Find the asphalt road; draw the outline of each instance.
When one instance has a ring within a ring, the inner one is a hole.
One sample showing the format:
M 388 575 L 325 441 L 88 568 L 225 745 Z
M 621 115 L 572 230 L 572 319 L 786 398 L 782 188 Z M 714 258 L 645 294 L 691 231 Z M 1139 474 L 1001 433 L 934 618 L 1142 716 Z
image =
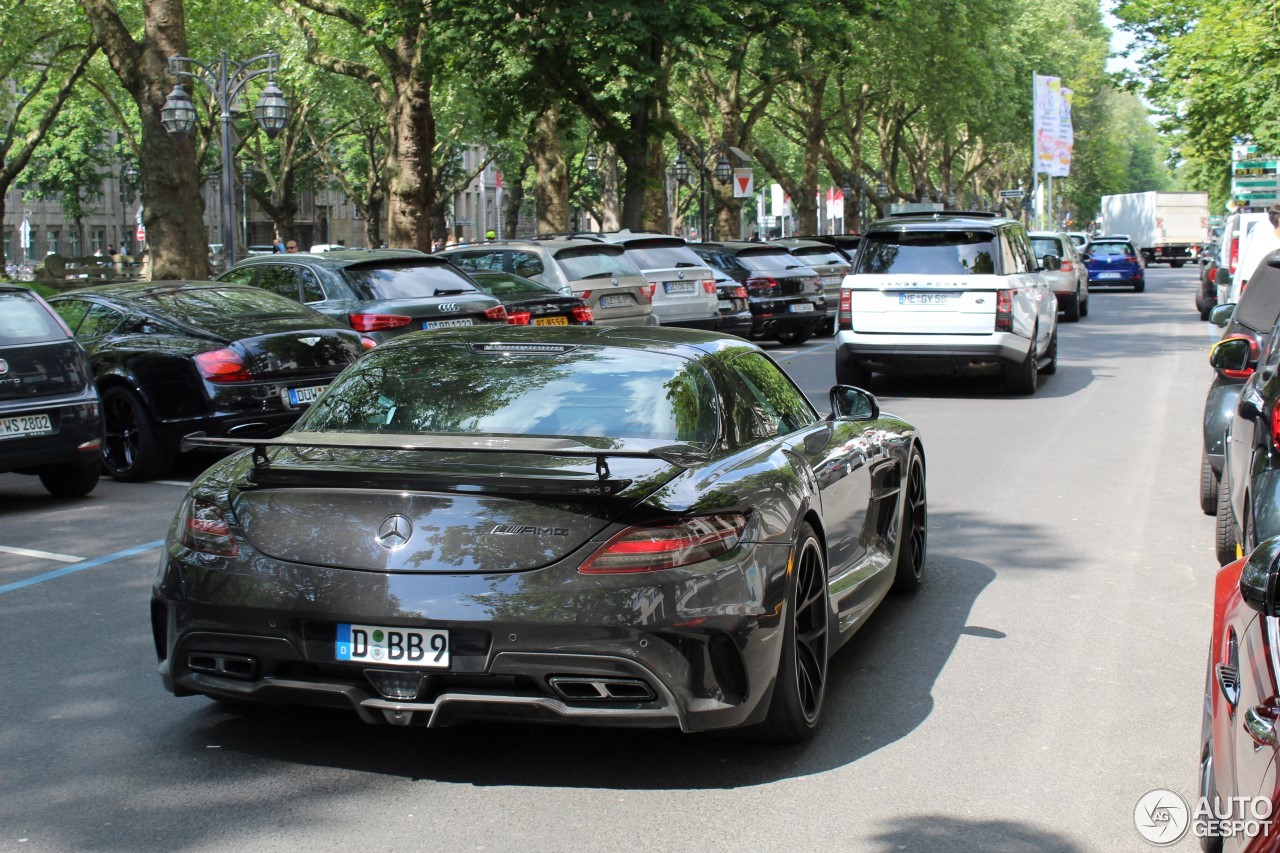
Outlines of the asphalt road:
M 1147 850 L 1133 826 L 1133 805 L 1150 788 L 1171 788 L 1195 803 L 1200 708 L 1213 579 L 1212 519 L 1199 513 L 1196 489 L 1209 331 L 1193 311 L 1194 271 L 1152 267 L 1146 293 L 1096 292 L 1083 322 L 1061 326 L 1059 369 L 1032 398 L 1007 397 L 996 380 L 881 381 L 874 389 L 884 408 L 917 423 L 925 435 L 931 515 L 926 588 L 912 599 L 891 598 L 833 663 L 824 727 L 812 743 L 792 749 L 675 733 L 484 725 L 434 731 L 363 726 L 352 715 L 288 710 L 235 715 L 200 697 L 176 699 L 160 689 L 146 608 L 161 541 L 195 463 L 162 484 L 104 484 L 82 501 L 51 500 L 33 478 L 0 475 L 0 844 L 0 850 L 271 850 L 338 849 L 527 851 L 811 849 L 884 850 Z M 833 345 L 823 340 L 773 351 L 821 407 L 833 378 Z

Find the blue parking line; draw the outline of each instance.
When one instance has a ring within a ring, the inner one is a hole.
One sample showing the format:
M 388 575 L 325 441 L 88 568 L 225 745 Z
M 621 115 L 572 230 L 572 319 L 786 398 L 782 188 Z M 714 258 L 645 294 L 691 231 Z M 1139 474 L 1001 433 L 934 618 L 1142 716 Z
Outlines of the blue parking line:
M 95 567 L 154 549 L 162 545 L 165 540 L 158 540 L 114 553 L 72 564 L 62 568 L 31 577 L 27 579 L 0 586 L 0 594 L 13 591 L 66 575 Z

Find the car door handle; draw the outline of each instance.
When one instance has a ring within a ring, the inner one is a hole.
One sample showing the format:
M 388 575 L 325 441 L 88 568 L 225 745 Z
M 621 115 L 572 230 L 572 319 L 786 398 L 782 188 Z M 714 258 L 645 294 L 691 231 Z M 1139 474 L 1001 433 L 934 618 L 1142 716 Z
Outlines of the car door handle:
M 1278 740 L 1276 730 L 1277 716 L 1280 716 L 1280 709 L 1270 705 L 1260 705 L 1247 709 L 1244 715 L 1244 728 L 1254 742 L 1256 751 L 1264 747 L 1277 748 Z

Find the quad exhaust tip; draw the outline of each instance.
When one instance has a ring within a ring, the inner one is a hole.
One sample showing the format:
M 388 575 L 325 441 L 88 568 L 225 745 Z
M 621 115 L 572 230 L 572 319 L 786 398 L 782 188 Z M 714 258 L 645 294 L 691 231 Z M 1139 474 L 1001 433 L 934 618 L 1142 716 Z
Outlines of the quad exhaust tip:
M 575 702 L 643 702 L 655 700 L 657 696 L 648 684 L 638 679 L 627 679 L 587 677 L 554 676 L 548 679 L 550 686 L 564 699 Z

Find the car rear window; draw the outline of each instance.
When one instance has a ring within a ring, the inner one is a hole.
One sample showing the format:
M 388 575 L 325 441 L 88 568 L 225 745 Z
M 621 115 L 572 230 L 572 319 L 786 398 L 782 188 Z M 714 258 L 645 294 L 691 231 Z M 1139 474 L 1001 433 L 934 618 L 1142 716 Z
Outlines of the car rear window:
M 1065 251 L 1059 238 L 1047 237 L 1031 237 L 1031 243 L 1034 253 L 1037 258 L 1042 258 L 1047 255 L 1053 255 L 1061 258 L 1065 256 Z
M 845 257 L 834 249 L 811 247 L 798 247 L 791 250 L 792 255 L 802 258 L 805 263 L 825 265 L 834 264 L 847 264 L 848 262 Z
M 995 235 L 987 231 L 946 230 L 940 231 L 913 230 L 909 231 L 871 233 L 864 236 L 859 246 L 857 272 L 869 274 L 917 274 L 940 275 L 994 274 L 997 251 Z
M 477 271 L 471 274 L 483 290 L 500 299 L 522 297 L 537 297 L 560 296 L 559 291 L 532 280 L 519 276 L 501 272 Z
M 1100 242 L 1091 244 L 1088 250 L 1094 257 L 1103 257 L 1110 258 L 1137 254 L 1131 244 L 1123 242 Z
M 555 355 L 475 352 L 465 344 L 434 344 L 373 350 L 340 377 L 299 423 L 296 430 L 407 434 L 426 433 L 577 436 L 666 440 L 700 444 L 713 444 L 718 433 L 717 395 L 704 367 L 681 357 L 622 348 L 574 347 L 567 353 Z
M 156 312 L 178 320 L 208 329 L 221 328 L 232 322 L 242 326 L 258 320 L 298 317 L 318 318 L 317 313 L 295 301 L 258 288 L 226 288 L 199 287 L 145 294 L 136 298 L 139 303 L 153 308 Z
M 555 254 L 556 260 L 570 280 L 578 280 L 611 277 L 621 275 L 640 276 L 640 270 L 621 248 L 611 251 L 607 247 L 584 247 L 563 249 Z
M 478 292 L 477 288 L 451 265 L 437 263 L 425 264 L 415 260 L 371 265 L 363 265 L 345 268 L 342 272 L 361 298 L 372 299 L 420 298 Z
M 1275 325 L 1280 317 L 1280 270 L 1270 264 L 1273 256 L 1260 265 L 1242 294 L 1235 310 L 1233 319 L 1258 332 L 1265 333 Z
M 748 269 L 755 272 L 782 272 L 790 270 L 804 270 L 808 269 L 806 265 L 790 253 L 784 250 L 779 250 L 775 252 L 765 252 L 759 253 L 753 252 L 741 253 L 736 256 L 739 263 Z
M 9 291 L 0 293 L 0 345 L 14 345 L 67 340 L 68 335 L 59 322 L 45 307 L 30 294 L 25 292 Z
M 685 245 L 676 244 L 660 245 L 639 245 L 631 244 L 626 247 L 627 256 L 642 270 L 665 268 L 702 267 L 706 264 L 690 249 Z

